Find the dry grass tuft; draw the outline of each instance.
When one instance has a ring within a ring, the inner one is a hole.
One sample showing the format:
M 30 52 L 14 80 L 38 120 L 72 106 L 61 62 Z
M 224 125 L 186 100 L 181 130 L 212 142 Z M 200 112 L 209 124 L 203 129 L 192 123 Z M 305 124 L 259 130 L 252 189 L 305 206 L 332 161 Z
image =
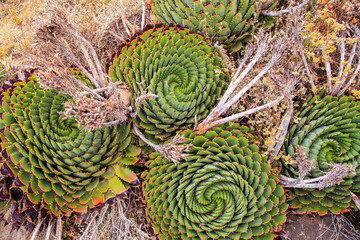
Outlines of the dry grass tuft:
M 32 53 L 28 55 L 36 72 L 38 80 L 44 88 L 54 88 L 71 96 L 75 101 L 66 104 L 66 111 L 62 113 L 67 117 L 76 117 L 76 121 L 84 126 L 87 130 L 116 125 L 127 120 L 131 111 L 129 98 L 131 93 L 124 86 L 111 84 L 103 66 L 107 55 L 113 51 L 118 40 L 112 35 L 112 43 L 109 42 L 110 37 L 106 37 L 114 22 L 121 20 L 124 24 L 124 29 L 120 29 L 115 35 L 123 40 L 132 35 L 129 29 L 141 28 L 127 20 L 126 12 L 131 11 L 136 13 L 136 9 L 143 5 L 136 5 L 137 1 L 125 4 L 123 0 L 88 2 L 75 4 L 69 1 L 63 3 L 52 0 L 48 0 L 43 13 L 39 15 L 33 23 L 33 36 Z M 83 74 L 80 79 L 87 78 L 91 83 L 90 88 L 75 77 L 72 70 L 75 65 Z M 89 94 L 93 98 L 86 98 Z
M 91 44 L 95 47 L 102 61 L 108 57 L 107 50 L 115 49 L 119 41 L 124 41 L 130 37 L 126 32 L 122 22 L 122 18 L 126 19 L 130 29 L 137 29 L 136 25 L 140 27 L 141 18 L 142 4 L 141 0 L 60 0 L 56 2 L 64 8 L 66 17 L 79 33 L 89 40 Z M 0 63 L 4 65 L 24 69 L 28 69 L 32 68 L 31 59 L 29 59 L 29 55 L 34 34 L 33 29 L 33 21 L 47 11 L 47 6 L 50 0 L 29 0 L 25 1 L 17 0 L 7 0 L 0 3 Z
M 86 228 L 83 232 L 79 240 L 100 240 L 104 239 L 125 240 L 142 240 L 153 239 L 153 237 L 147 233 L 142 230 L 140 226 L 136 223 L 134 219 L 127 217 L 132 210 L 139 211 L 133 207 L 135 206 L 131 206 L 131 200 L 127 201 L 123 199 L 116 199 L 114 204 L 110 206 L 111 205 L 105 204 L 105 205 L 100 212 L 95 212 L 89 215 L 86 220 L 87 224 Z
M 331 217 L 332 221 L 330 226 L 322 226 L 320 227 L 325 227 L 325 231 L 318 237 L 320 238 L 324 233 L 328 232 L 332 233 L 329 239 L 337 240 L 344 239 L 351 240 L 355 240 L 360 239 L 360 231 L 354 227 L 350 220 L 347 217 L 343 215 L 337 215 L 331 214 Z
M 75 1 L 62 1 L 62 6 L 65 10 L 65 14 L 71 25 L 95 47 L 101 60 L 103 60 L 108 57 L 107 51 L 115 49 L 119 41 L 124 41 L 130 37 L 126 32 L 121 19 L 126 19 L 130 29 L 139 29 L 135 26 L 140 26 L 141 18 L 142 4 L 141 0 L 80 0 Z
M 0 3 L 0 18 L 1 22 L 0 29 L 0 62 L 8 67 L 8 65 L 26 68 L 25 64 L 27 58 L 26 54 L 30 52 L 31 39 L 32 33 L 30 24 L 33 20 L 37 13 L 41 11 L 47 0 L 20 1 L 22 0 L 8 0 Z

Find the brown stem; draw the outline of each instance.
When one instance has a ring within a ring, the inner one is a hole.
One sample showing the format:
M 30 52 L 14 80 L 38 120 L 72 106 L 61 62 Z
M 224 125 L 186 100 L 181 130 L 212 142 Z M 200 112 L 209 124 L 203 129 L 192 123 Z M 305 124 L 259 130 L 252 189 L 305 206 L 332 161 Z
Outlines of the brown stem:
M 343 64 L 345 61 L 344 57 L 345 53 L 345 44 L 346 43 L 340 42 L 344 44 L 339 46 L 340 48 L 341 57 L 340 68 L 338 77 L 341 81 L 335 86 L 333 91 L 332 94 L 334 96 L 338 95 L 339 96 L 348 88 L 354 79 L 355 78 L 351 78 L 348 82 L 349 83 L 350 81 L 350 83 L 340 94 L 339 92 L 342 86 L 343 88 L 347 79 L 348 71 L 344 76 L 343 74 L 342 76 L 344 67 Z M 346 69 L 350 69 L 356 53 L 357 43 L 357 42 L 355 42 L 352 48 L 346 67 Z M 360 59 L 359 62 L 357 69 L 358 68 L 359 68 L 360 63 Z M 356 76 L 357 73 L 354 73 L 354 75 Z
M 99 76 L 99 80 L 97 81 L 100 86 L 101 87 L 105 87 L 105 79 L 101 64 L 94 48 L 90 43 L 88 40 L 87 40 L 82 36 L 76 32 L 72 32 L 72 35 L 76 37 L 85 43 L 90 50 L 93 60 L 97 69 L 97 71 L 96 71 Z
M 114 120 L 116 121 L 108 122 L 103 123 L 103 127 L 110 127 L 115 126 L 121 123 L 123 121 L 118 120 Z
M 324 58 L 325 67 L 326 71 L 327 79 L 327 84 L 326 91 L 329 95 L 331 92 L 332 87 L 331 84 L 332 86 L 331 80 L 332 82 L 332 72 L 330 63 L 328 58 Z M 323 55 L 323 56 L 328 57 L 329 57 L 325 52 L 323 47 L 322 49 Z
M 100 93 L 108 90 L 109 88 L 109 86 L 105 86 L 107 87 L 92 89 L 92 91 L 96 93 Z M 120 82 L 116 82 L 112 84 L 115 85 L 115 86 L 124 84 L 125 83 L 118 81 Z M 82 92 L 79 94 L 83 95 L 86 95 L 91 94 L 87 91 L 86 92 Z
M 360 210 L 360 201 L 359 197 L 357 197 L 354 193 L 350 192 L 350 195 L 356 206 L 357 206 L 358 210 Z
M 60 215 L 57 219 L 56 229 L 56 233 L 55 238 L 57 240 L 61 240 L 62 238 L 62 228 L 63 230 L 62 224 L 63 226 L 62 221 Z
M 274 150 L 270 151 L 269 152 L 269 161 L 273 161 L 280 151 L 281 148 L 285 140 L 292 117 L 294 109 L 292 100 L 286 97 L 288 105 L 288 109 L 284 117 L 283 118 L 278 130 L 274 138 L 274 142 L 275 146 L 271 145 L 268 149 L 270 149 L 274 148 Z
M 88 65 L 89 66 L 93 76 L 94 76 L 94 79 L 99 79 L 99 76 L 95 67 L 94 63 L 91 59 L 88 51 L 84 45 L 82 44 L 80 44 L 80 47 L 85 58 Z M 100 85 L 99 86 L 100 88 Z
M 360 70 L 360 58 L 359 56 L 359 61 L 356 69 L 354 73 L 353 74 L 353 75 L 347 83 L 343 88 L 337 95 L 338 96 L 340 96 L 348 89 L 355 79 Z
M 71 77 L 76 84 L 78 84 L 78 86 L 82 88 L 87 91 L 87 92 L 95 97 L 99 100 L 103 102 L 105 101 L 105 98 L 100 95 L 96 92 L 85 85 L 80 81 L 74 77 L 72 75 Z
M 237 114 L 215 121 L 212 122 L 211 127 L 226 123 L 249 115 L 265 109 L 273 106 L 283 99 L 284 97 L 282 96 L 269 103 L 254 108 Z
M 145 15 L 146 13 L 146 8 L 144 0 L 142 0 L 142 14 L 141 29 L 143 30 L 145 25 L 146 19 Z
M 100 86 L 97 80 L 83 67 L 79 61 L 75 56 L 68 45 L 68 44 L 65 39 L 62 39 L 62 41 L 67 49 L 65 50 L 64 50 L 66 55 L 70 58 L 73 63 L 80 69 L 80 71 L 84 73 L 85 75 L 91 82 L 96 88 L 99 88 Z M 60 41 L 59 44 L 61 44 Z

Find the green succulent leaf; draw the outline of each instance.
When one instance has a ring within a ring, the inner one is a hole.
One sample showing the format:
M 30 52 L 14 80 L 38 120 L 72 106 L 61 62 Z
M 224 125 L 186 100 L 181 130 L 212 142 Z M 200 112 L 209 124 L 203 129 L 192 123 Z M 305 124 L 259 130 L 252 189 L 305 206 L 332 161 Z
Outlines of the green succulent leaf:
M 134 120 L 136 126 L 140 128 L 150 140 L 160 139 L 165 140 L 172 136 L 178 129 L 186 129 L 195 122 L 196 117 L 198 122 L 205 118 L 218 101 L 221 94 L 225 89 L 230 77 L 226 71 L 221 60 L 221 54 L 219 49 L 212 46 L 210 41 L 206 40 L 202 35 L 191 33 L 189 29 L 175 27 L 161 27 L 147 30 L 132 40 L 130 44 L 121 46 L 120 51 L 109 61 L 108 72 L 117 74 L 113 81 L 123 80 L 133 90 L 132 103 L 133 109 L 140 108 L 137 116 Z M 148 91 L 158 96 L 154 98 L 146 99 L 142 105 L 138 106 L 136 99 Z
M 117 126 L 101 130 L 85 131 L 81 126 L 79 127 L 74 118 L 65 119 L 58 113 L 64 110 L 64 102 L 73 100 L 68 96 L 55 90 L 44 90 L 34 79 L 17 83 L 4 93 L 1 102 L 1 122 L 5 123 L 1 130 L 2 138 L 1 148 L 3 157 L 1 171 L 5 176 L 13 179 L 13 186 L 20 187 L 16 191 L 21 192 L 25 197 L 17 199 L 14 193 L 10 196 L 5 193 L 9 191 L 9 184 L 0 182 L 3 186 L 0 200 L 8 200 L 13 197 L 14 202 L 21 202 L 15 204 L 16 211 L 24 211 L 18 206 L 26 206 L 26 211 L 41 212 L 43 217 L 46 211 L 51 218 L 61 216 L 65 218 L 70 217 L 73 212 L 80 214 L 86 213 L 88 210 L 129 189 L 130 184 L 138 181 L 133 167 L 130 171 L 129 165 L 135 165 L 139 160 L 140 149 L 136 147 L 135 143 L 130 134 L 130 123 L 124 123 Z M 78 72 L 77 78 L 85 77 Z M 19 222 L 14 221 L 14 226 L 19 226 Z M 33 222 L 28 217 L 27 222 Z
M 342 164 L 356 168 L 357 174 L 351 174 L 347 176 L 337 185 L 320 190 L 308 189 L 289 189 L 288 194 L 291 196 L 289 201 L 290 205 L 296 208 L 301 207 L 299 211 L 307 213 L 316 212 L 322 215 L 330 212 L 337 213 L 348 210 L 352 203 L 349 196 L 352 191 L 356 196 L 360 196 L 359 186 L 360 182 L 360 153 L 359 148 L 360 124 L 359 120 L 360 112 L 360 102 L 356 101 L 353 97 L 334 97 L 325 95 L 325 91 L 321 91 L 318 96 L 310 97 L 303 103 L 299 105 L 303 106 L 297 111 L 296 116 L 301 119 L 298 123 L 294 123 L 290 126 L 287 138 L 284 143 L 283 150 L 285 156 L 288 155 L 295 158 L 295 150 L 297 145 L 304 147 L 303 152 L 308 155 L 309 159 L 315 160 L 315 168 L 305 177 L 308 179 L 320 177 L 330 170 L 328 164 Z M 282 158 L 282 174 L 289 177 L 294 178 L 298 178 L 298 167 L 292 164 L 288 164 L 284 158 Z
M 274 19 L 260 14 L 260 10 L 265 10 L 258 8 L 263 1 L 257 0 L 229 0 L 225 1 L 211 0 L 154 0 L 152 6 L 152 16 L 154 20 L 158 20 L 165 24 L 176 24 L 189 27 L 193 32 L 203 32 L 211 38 L 224 43 L 225 47 L 234 52 L 239 51 L 241 48 L 250 38 L 243 37 L 254 32 L 262 25 L 268 26 Z M 271 10 L 275 8 L 277 1 L 273 1 L 266 9 Z
M 259 154 L 259 147 L 248 147 L 259 142 L 247 128 L 234 124 L 230 129 L 225 126 L 213 128 L 206 133 L 200 136 L 190 130 L 183 131 L 187 144 L 192 143 L 188 153 L 189 157 L 175 165 L 157 153 L 150 154 L 149 170 L 143 174 L 144 180 L 143 190 L 145 198 L 148 221 L 152 224 L 155 234 L 161 239 L 264 239 L 271 239 L 275 236 L 271 234 L 286 220 L 286 212 L 288 206 L 285 202 L 284 190 L 278 183 L 277 178 L 272 175 L 266 158 L 254 157 Z M 246 140 L 243 146 L 235 145 L 241 138 Z M 246 160 L 242 152 L 247 152 Z M 173 230 L 175 225 L 179 231 Z

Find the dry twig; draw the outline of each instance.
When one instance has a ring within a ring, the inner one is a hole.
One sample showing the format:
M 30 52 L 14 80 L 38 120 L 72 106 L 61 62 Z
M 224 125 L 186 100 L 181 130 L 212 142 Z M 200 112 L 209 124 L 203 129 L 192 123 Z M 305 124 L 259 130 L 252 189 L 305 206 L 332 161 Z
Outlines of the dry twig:
M 268 148 L 269 156 L 269 160 L 273 161 L 275 157 L 279 154 L 281 148 L 285 140 L 291 120 L 292 120 L 294 109 L 292 92 L 297 84 L 298 84 L 301 78 L 302 74 L 299 73 L 300 69 L 300 66 L 295 66 L 295 67 L 291 64 L 289 64 L 283 74 L 275 74 L 277 75 L 269 74 L 272 81 L 282 93 L 285 97 L 287 105 L 287 111 L 282 119 L 282 121 L 274 138 L 271 145 Z
M 360 209 L 360 201 L 359 197 L 357 197 L 354 193 L 350 192 L 350 195 L 355 204 L 358 209 L 359 211 Z
M 337 78 L 339 82 L 336 84 L 332 93 L 333 96 L 338 95 L 336 96 L 341 96 L 350 86 L 354 81 L 357 75 L 359 74 L 360 70 L 360 47 L 357 45 L 360 44 L 360 29 L 356 27 L 353 28 L 355 29 L 350 28 L 354 33 L 356 37 L 357 41 L 354 42 L 350 52 L 349 57 L 347 61 L 345 61 L 346 47 L 346 45 L 344 41 L 339 42 L 339 48 L 341 56 L 340 61 L 338 77 Z M 351 75 L 350 78 L 347 78 L 350 70 L 352 67 L 353 61 L 356 56 L 358 58 L 358 62 L 356 66 L 354 71 Z M 346 65 L 345 70 L 344 69 L 344 65 L 345 67 Z
M 107 204 L 102 208 L 100 212 L 96 211 L 89 216 L 87 226 L 78 240 L 96 240 L 103 239 L 126 240 L 131 240 L 135 239 L 142 240 L 149 240 L 153 238 L 141 230 L 140 227 L 131 220 L 126 216 L 129 206 L 123 199 L 116 199 L 114 204 L 112 205 Z
M 56 229 L 55 240 L 60 240 L 62 239 L 62 235 L 63 225 L 60 215 L 57 219 L 56 225 Z
M 240 118 L 274 105 L 280 101 L 284 97 L 282 96 L 278 97 L 277 99 L 266 104 L 235 115 L 224 118 L 220 120 L 215 120 L 218 118 L 224 113 L 234 104 L 255 84 L 281 59 L 285 50 L 286 46 L 285 42 L 280 39 L 276 40 L 275 43 L 269 44 L 275 39 L 269 35 L 264 33 L 260 33 L 257 39 L 257 49 L 255 54 L 246 66 L 244 70 L 242 70 L 248 60 L 253 54 L 255 46 L 251 44 L 248 45 L 245 51 L 245 55 L 243 60 L 240 64 L 227 90 L 217 105 L 206 118 L 202 123 L 198 125 L 197 129 L 200 133 L 204 132 L 214 126 Z M 236 92 L 234 91 L 244 79 L 253 69 L 253 68 L 261 59 L 268 50 L 270 45 L 272 45 L 270 49 L 272 54 L 270 59 L 257 75 L 242 89 Z
M 344 181 L 343 178 L 351 174 L 356 174 L 356 168 L 352 166 L 350 167 L 347 165 L 335 164 L 324 163 L 332 168 L 323 176 L 304 180 L 291 178 L 281 175 L 280 176 L 280 183 L 283 187 L 292 188 L 315 188 L 320 190 L 325 188 L 334 186 L 339 184 Z M 306 166 L 311 166 L 311 164 L 307 162 Z
M 34 240 L 38 238 L 38 234 L 41 226 L 43 222 L 43 220 L 39 222 L 36 226 L 34 230 L 30 239 L 30 240 Z
M 135 101 L 135 112 L 131 113 L 131 117 L 134 118 L 136 117 L 140 110 L 140 106 L 144 103 L 145 100 L 158 97 L 157 95 L 150 93 L 145 93 L 143 94 L 139 94 L 141 95 L 137 97 Z
M 330 232 L 331 234 L 330 238 L 328 239 L 335 240 L 341 239 L 352 240 L 356 240 L 360 239 L 360 231 L 354 227 L 350 220 L 345 216 L 343 215 L 337 215 L 331 214 L 331 217 L 332 221 L 330 226 L 315 239 L 319 239 L 319 240 L 324 238 L 322 237 L 326 232 Z
M 300 54 L 302 62 L 305 68 L 307 76 L 313 92 L 315 94 L 317 94 L 316 87 L 314 81 L 313 74 L 311 73 L 309 65 L 307 59 L 305 55 L 305 49 L 302 36 L 301 35 L 303 32 L 301 26 L 300 20 L 301 18 L 300 13 L 301 15 L 300 11 L 292 11 L 291 18 L 289 15 L 288 22 L 290 26 L 290 30 L 291 32 L 289 37 L 290 37 L 295 44 L 295 51 L 296 51 Z
M 185 137 L 182 135 L 176 134 L 176 135 L 172 140 L 170 143 L 165 144 L 161 145 L 157 145 L 148 140 L 141 132 L 136 126 L 137 125 L 133 124 L 133 127 L 136 133 L 144 142 L 150 146 L 156 151 L 160 153 L 167 159 L 171 161 L 176 165 L 181 159 L 185 159 L 185 161 L 188 157 L 188 154 L 185 154 L 192 145 L 191 144 L 183 145 L 178 145 L 185 143 Z
M 305 179 L 306 175 L 313 169 L 315 168 L 314 161 L 315 163 L 315 160 L 311 160 L 308 156 L 304 151 L 304 147 L 300 145 L 296 146 L 296 151 L 295 155 L 296 157 L 292 164 L 296 164 L 298 167 L 299 174 L 299 178 L 298 178 L 300 181 Z
M 52 230 L 54 223 L 50 223 L 47 228 L 47 229 L 44 240 L 50 240 L 50 238 Z

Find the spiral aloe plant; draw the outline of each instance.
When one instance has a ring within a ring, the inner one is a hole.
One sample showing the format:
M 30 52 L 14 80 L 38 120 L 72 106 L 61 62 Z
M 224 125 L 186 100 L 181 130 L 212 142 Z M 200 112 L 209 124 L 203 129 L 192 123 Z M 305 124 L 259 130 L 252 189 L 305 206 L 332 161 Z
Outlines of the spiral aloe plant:
M 64 109 L 63 103 L 70 100 L 70 97 L 55 90 L 43 90 L 36 81 L 33 79 L 26 82 L 19 82 L 11 89 L 3 93 L 1 112 L 2 153 L 1 168 L 2 181 L 0 186 L 1 192 L 1 200 L 9 200 L 13 201 L 12 219 L 16 227 L 20 222 L 25 215 L 28 223 L 28 229 L 32 229 L 37 220 L 45 217 L 50 218 L 60 216 L 67 219 L 72 213 L 84 214 L 88 210 L 126 191 L 131 183 L 139 182 L 132 166 L 138 162 L 140 151 L 134 144 L 130 134 L 130 125 L 125 123 L 112 128 L 106 128 L 102 130 L 84 131 L 81 126 L 78 126 L 74 118 L 64 119 L 58 112 Z
M 273 239 L 272 232 L 278 229 L 279 225 L 285 222 L 286 217 L 284 212 L 287 208 L 283 189 L 278 183 L 278 179 L 270 173 L 270 166 L 266 161 L 266 157 L 262 156 L 258 146 L 259 142 L 250 132 L 247 128 L 235 124 L 229 127 L 214 127 L 201 136 L 190 130 L 183 131 L 188 143 L 194 144 L 188 151 L 189 157 L 175 165 L 157 153 L 150 154 L 149 170 L 143 174 L 145 178 L 143 186 L 146 205 L 147 217 L 152 224 L 154 230 L 160 239 Z
M 213 46 L 200 35 L 191 33 L 189 29 L 174 27 L 160 27 L 147 30 L 127 44 L 120 47 L 121 51 L 114 56 L 109 65 L 109 74 L 113 81 L 122 81 L 127 83 L 133 91 L 132 102 L 133 109 L 139 110 L 138 116 L 135 120 L 136 125 L 151 137 L 162 139 L 169 137 L 177 130 L 194 124 L 196 118 L 199 121 L 205 118 L 218 99 L 224 89 L 225 82 L 229 80 L 229 75 L 224 69 L 219 49 Z M 156 98 L 148 99 L 140 106 L 137 102 L 140 95 L 149 92 L 158 96 Z
M 269 22 L 270 18 L 260 16 L 260 6 L 263 1 L 253 0 L 226 0 L 224 1 L 212 0 L 155 0 L 152 6 L 152 13 L 162 22 L 167 24 L 174 23 L 188 27 L 195 32 L 203 32 L 214 40 L 222 43 L 232 51 L 236 51 L 240 50 L 243 44 L 250 40 L 254 31 L 262 24 Z M 269 6 L 263 7 L 270 10 L 274 8 L 278 1 L 273 1 Z
M 300 122 L 294 123 L 290 127 L 288 135 L 283 147 L 284 154 L 294 157 L 296 151 L 295 147 L 300 144 L 303 148 L 303 152 L 307 155 L 310 160 L 314 160 L 314 168 L 306 175 L 306 180 L 318 178 L 329 172 L 330 167 L 327 164 L 339 164 L 356 169 L 356 174 L 349 174 L 337 185 L 320 189 L 295 189 L 289 190 L 290 200 L 290 205 L 295 208 L 299 208 L 299 212 L 305 213 L 316 212 L 323 214 L 330 212 L 337 214 L 347 209 L 353 204 L 350 195 L 350 191 L 360 197 L 360 103 L 352 97 L 340 97 L 324 96 L 324 91 L 319 96 L 311 97 L 303 104 L 301 109 L 296 113 L 295 118 Z M 295 178 L 299 177 L 299 169 L 297 165 L 287 163 L 283 157 L 282 174 L 288 177 Z

